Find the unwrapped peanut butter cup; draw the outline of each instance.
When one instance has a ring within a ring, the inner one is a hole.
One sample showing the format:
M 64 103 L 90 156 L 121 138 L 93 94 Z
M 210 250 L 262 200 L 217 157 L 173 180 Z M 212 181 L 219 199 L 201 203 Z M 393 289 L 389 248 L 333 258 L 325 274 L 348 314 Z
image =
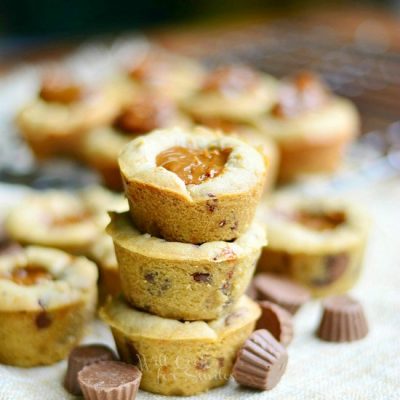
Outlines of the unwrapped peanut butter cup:
M 292 315 L 286 310 L 279 306 L 268 301 L 260 301 L 258 303 L 261 308 L 262 312 L 261 316 L 257 322 L 256 329 L 265 329 L 269 331 L 274 337 L 278 341 L 285 346 L 289 345 L 293 338 L 293 328 Z
M 333 296 L 328 298 L 323 301 L 323 315 L 316 335 L 323 340 L 333 342 L 350 342 L 362 339 L 368 334 L 368 324 L 361 304 L 356 300 L 347 295 L 342 295 L 340 296 Z
M 261 300 L 266 300 L 277 304 L 293 314 L 297 312 L 300 307 L 310 299 L 310 292 L 302 286 L 288 279 L 275 276 L 271 274 L 260 274 L 255 277 L 253 281 L 257 291 L 258 299 Z
M 77 395 L 82 394 L 78 380 L 78 373 L 86 366 L 97 362 L 109 360 L 116 360 L 117 358 L 113 350 L 102 344 L 90 344 L 92 345 L 87 345 L 75 347 L 71 352 L 68 359 L 68 365 L 64 383 L 66 390 L 72 394 Z
M 233 368 L 232 375 L 237 382 L 241 385 L 261 390 L 272 390 L 279 382 L 286 369 L 288 358 L 287 350 L 265 329 L 261 329 L 253 332 L 243 345 L 239 351 Z
M 135 400 L 140 383 L 142 375 L 141 371 L 136 366 L 116 361 L 103 361 L 98 363 L 92 364 L 85 367 L 78 373 L 78 380 L 82 390 L 85 400 Z

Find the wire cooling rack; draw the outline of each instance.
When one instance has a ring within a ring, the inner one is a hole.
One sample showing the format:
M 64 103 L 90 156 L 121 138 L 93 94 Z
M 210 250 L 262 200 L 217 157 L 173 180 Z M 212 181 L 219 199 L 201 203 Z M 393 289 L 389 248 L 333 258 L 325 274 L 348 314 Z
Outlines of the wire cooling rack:
M 257 24 L 242 29 L 230 30 L 218 35 L 205 36 L 191 44 L 191 53 L 202 59 L 206 64 L 214 65 L 232 62 L 246 63 L 278 77 L 285 76 L 302 69 L 314 70 L 320 74 L 337 94 L 350 98 L 356 103 L 362 116 L 364 135 L 350 148 L 344 168 L 327 181 L 331 187 L 344 189 L 397 176 L 400 172 L 400 53 L 391 49 L 384 32 L 379 31 L 374 35 L 364 35 L 369 26 L 364 26 L 351 38 L 324 26 L 313 27 L 296 21 L 279 21 L 272 24 Z M 13 123 L 13 117 L 20 106 L 32 96 L 35 90 L 40 65 L 24 65 L 0 80 L 0 181 L 24 183 L 35 187 L 60 186 L 79 186 L 96 180 L 96 176 L 85 168 L 67 161 L 53 162 L 49 165 L 37 165 L 25 145 L 19 138 Z M 120 60 L 149 45 L 145 37 L 122 37 L 109 45 L 93 42 L 83 45 L 64 61 L 87 79 L 100 79 L 110 73 Z M 97 65 L 94 75 L 92 65 Z

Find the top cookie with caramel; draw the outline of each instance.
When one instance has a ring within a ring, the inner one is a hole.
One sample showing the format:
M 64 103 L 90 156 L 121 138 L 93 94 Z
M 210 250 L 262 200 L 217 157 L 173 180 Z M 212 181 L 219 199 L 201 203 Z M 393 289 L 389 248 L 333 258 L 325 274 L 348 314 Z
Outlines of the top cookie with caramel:
M 201 128 L 190 131 L 175 129 L 156 131 L 142 138 L 137 138 L 126 146 L 121 153 L 119 163 L 133 219 L 141 230 L 164 237 L 170 240 L 198 243 L 214 240 L 230 240 L 239 236 L 248 226 L 251 220 L 263 186 L 266 172 L 266 165 L 263 156 L 249 145 L 235 138 L 226 136 Z

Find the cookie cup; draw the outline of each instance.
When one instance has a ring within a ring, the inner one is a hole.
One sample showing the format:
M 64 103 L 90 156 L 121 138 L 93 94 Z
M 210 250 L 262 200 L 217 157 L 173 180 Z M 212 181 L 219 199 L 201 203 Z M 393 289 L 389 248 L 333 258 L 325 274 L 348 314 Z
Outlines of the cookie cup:
M 149 94 L 160 94 L 180 103 L 184 102 L 189 97 L 197 90 L 204 76 L 204 69 L 202 65 L 194 60 L 174 54 L 158 48 L 151 48 L 139 53 L 128 63 L 124 63 L 126 68 L 114 76 L 110 83 L 111 86 L 117 95 L 121 103 L 125 105 L 130 103 L 133 98 Z
M 75 254 L 86 255 L 93 243 L 100 234 L 103 228 L 97 219 L 95 213 L 85 203 L 79 196 L 64 192 L 58 191 L 50 191 L 43 193 L 36 193 L 28 195 L 22 202 L 12 209 L 6 219 L 5 224 L 6 230 L 11 238 L 23 244 L 31 244 L 35 245 L 53 247 Z M 104 218 L 106 214 L 104 210 Z
M 142 312 L 129 307 L 120 297 L 108 302 L 101 312 L 101 317 L 111 328 L 120 356 L 123 361 L 135 364 L 141 369 L 142 373 L 141 389 L 155 393 L 166 395 L 194 395 L 225 384 L 228 380 L 237 351 L 252 331 L 260 314 L 259 306 L 248 298 L 242 297 L 230 314 L 208 323 L 203 321 L 187 322 L 163 318 Z
M 125 298 L 135 307 L 163 317 L 184 320 L 209 320 L 217 318 L 231 309 L 246 290 L 249 283 L 262 248 L 267 243 L 264 225 L 253 223 L 247 231 L 233 242 L 210 242 L 199 245 L 167 241 L 141 233 L 132 225 L 128 213 L 121 214 L 111 213 L 112 220 L 107 230 L 113 239 L 118 262 L 122 288 Z
M 223 90 L 215 90 L 199 91 L 185 101 L 182 107 L 193 119 L 198 121 L 208 119 L 217 119 L 240 122 L 247 122 L 260 115 L 271 108 L 276 100 L 278 84 L 274 78 L 268 75 L 256 73 L 259 77 L 257 84 L 250 89 L 241 91 L 237 93 Z
M 88 95 L 81 100 L 68 104 L 53 102 L 47 102 L 40 98 L 34 100 L 23 108 L 17 116 L 16 122 L 22 135 L 37 158 L 42 159 L 57 155 L 72 155 L 80 157 L 81 153 L 80 149 L 82 140 L 87 131 L 97 126 L 108 123 L 116 114 L 119 111 L 120 103 L 117 98 L 114 89 L 106 87 L 96 91 Z
M 255 210 L 262 193 L 266 174 L 266 167 L 264 158 L 256 149 L 235 138 L 225 136 L 203 128 L 194 128 L 191 132 L 176 128 L 168 130 L 159 130 L 131 142 L 123 149 L 119 159 L 119 163 L 132 218 L 139 230 L 173 241 L 200 243 L 219 240 L 234 240 L 247 230 L 254 216 Z M 214 148 L 231 150 L 227 161 L 219 175 L 205 180 L 199 184 L 186 184 L 177 174 L 157 165 L 156 160 L 158 154 L 175 146 L 198 149 Z
M 276 196 L 260 212 L 259 218 L 265 221 L 268 225 L 268 232 L 269 244 L 263 250 L 257 266 L 257 272 L 269 272 L 286 275 L 310 289 L 313 295 L 318 297 L 347 292 L 354 286 L 361 272 L 370 222 L 368 216 L 357 205 L 339 200 L 324 198 L 317 198 L 311 199 L 286 194 Z M 299 212 L 311 215 L 315 224 L 315 216 L 332 218 L 336 220 L 333 227 L 321 230 L 297 221 L 295 215 Z
M 28 367 L 52 364 L 65 358 L 73 347 L 79 342 L 85 331 L 85 326 L 91 319 L 95 310 L 97 295 L 96 283 L 97 277 L 97 270 L 95 264 L 84 258 L 76 258 L 57 250 L 31 246 L 16 254 L 0 256 L 0 363 L 23 367 Z M 10 277 L 15 269 L 32 268 L 39 268 L 50 276 L 29 284 L 14 280 Z
M 359 114 L 351 102 L 342 98 L 334 97 L 325 106 L 313 111 L 306 111 L 295 117 L 276 117 L 271 114 L 259 120 L 258 125 L 260 131 L 275 140 L 279 148 L 280 156 L 279 181 L 286 182 L 311 174 L 320 173 L 331 173 L 338 169 L 342 161 L 345 150 L 359 133 L 360 127 Z

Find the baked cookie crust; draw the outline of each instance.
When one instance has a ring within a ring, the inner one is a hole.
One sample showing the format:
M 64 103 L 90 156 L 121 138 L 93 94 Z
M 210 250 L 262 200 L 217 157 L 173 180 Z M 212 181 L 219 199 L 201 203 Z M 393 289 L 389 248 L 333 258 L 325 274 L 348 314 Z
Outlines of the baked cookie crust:
M 204 128 L 195 128 L 190 131 L 176 128 L 168 130 L 159 130 L 131 142 L 123 149 L 119 158 L 119 163 L 132 218 L 135 224 L 141 231 L 173 241 L 181 241 L 195 244 L 218 240 L 232 240 L 240 236 L 249 226 L 254 216 L 255 210 L 262 193 L 267 169 L 264 158 L 257 150 L 240 140 L 220 134 Z M 177 174 L 161 166 L 157 166 L 156 160 L 157 155 L 174 146 L 181 146 L 185 148 L 204 149 L 214 148 L 221 149 L 229 149 L 230 153 L 221 174 L 197 184 L 186 184 Z
M 256 320 L 260 317 L 260 310 L 258 305 L 244 296 L 230 313 L 214 321 L 207 323 L 203 321 L 183 322 L 177 320 L 167 319 L 130 308 L 122 298 L 117 298 L 107 303 L 100 313 L 103 320 L 110 325 L 121 359 L 126 362 L 136 364 L 142 371 L 141 389 L 151 392 L 166 395 L 178 395 L 185 396 L 197 394 L 225 384 L 228 380 L 237 351 L 254 328 Z
M 262 248 L 266 243 L 265 227 L 254 222 L 247 231 L 233 242 L 210 242 L 199 245 L 167 241 L 141 233 L 132 225 L 128 213 L 117 214 L 111 213 L 112 220 L 107 230 L 113 239 L 118 262 L 122 288 L 126 299 L 134 306 L 163 317 L 184 320 L 212 320 L 229 311 L 246 290 L 249 283 Z

